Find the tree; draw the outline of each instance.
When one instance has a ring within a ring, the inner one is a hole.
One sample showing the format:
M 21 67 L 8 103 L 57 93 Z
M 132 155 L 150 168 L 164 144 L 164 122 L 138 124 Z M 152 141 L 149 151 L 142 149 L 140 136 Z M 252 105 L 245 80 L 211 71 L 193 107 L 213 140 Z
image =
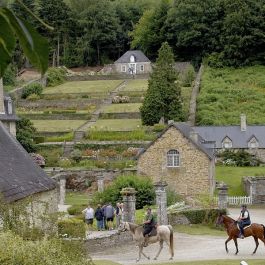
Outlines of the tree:
M 148 88 L 147 93 L 142 106 L 140 109 L 142 121 L 143 124 L 148 125 L 153 125 L 159 122 L 160 118 L 164 117 L 166 123 L 168 120 L 181 121 L 184 119 L 182 108 L 181 91 L 180 86 L 177 81 L 177 74 L 173 66 L 174 64 L 174 58 L 172 50 L 166 41 L 164 42 L 160 48 L 158 57 L 153 71 L 150 77 L 148 84 Z

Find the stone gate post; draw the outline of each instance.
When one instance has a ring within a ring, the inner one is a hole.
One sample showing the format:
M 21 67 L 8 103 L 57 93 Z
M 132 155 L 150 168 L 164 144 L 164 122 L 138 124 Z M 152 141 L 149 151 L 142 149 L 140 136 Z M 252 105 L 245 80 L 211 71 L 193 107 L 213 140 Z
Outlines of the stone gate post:
M 217 189 L 219 190 L 218 195 L 218 208 L 221 209 L 226 209 L 228 205 L 228 186 L 224 183 L 220 185 Z
M 59 203 L 60 205 L 64 205 L 65 203 L 65 199 L 66 183 L 66 176 L 64 175 L 60 175 L 59 180 Z
M 134 188 L 123 188 L 121 192 L 121 194 L 123 197 L 123 221 L 126 222 L 130 222 L 135 223 L 135 213 L 136 209 L 135 206 L 136 200 L 135 196 L 136 192 Z
M 98 177 L 97 175 L 97 182 L 98 192 L 103 192 L 104 190 L 104 176 L 103 175 L 99 175 Z
M 167 211 L 167 196 L 165 187 L 168 185 L 165 181 L 159 181 L 154 184 L 155 188 L 156 197 L 157 213 L 157 221 L 159 225 L 166 225 L 168 224 Z

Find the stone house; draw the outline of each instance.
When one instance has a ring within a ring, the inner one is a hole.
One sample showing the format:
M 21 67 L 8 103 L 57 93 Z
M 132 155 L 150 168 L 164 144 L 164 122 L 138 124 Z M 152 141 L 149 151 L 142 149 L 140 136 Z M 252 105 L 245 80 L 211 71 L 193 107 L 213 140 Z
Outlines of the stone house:
M 249 176 L 243 178 L 243 183 L 244 189 L 246 192 L 252 199 L 253 204 L 260 204 L 265 203 L 265 176 Z
M 115 71 L 118 73 L 123 74 L 137 74 L 135 75 L 142 74 L 147 74 L 151 72 L 152 70 L 151 65 L 151 61 L 146 57 L 142 51 L 138 50 L 130 50 L 132 51 L 128 51 L 122 55 L 119 59 L 114 62 Z
M 204 144 L 209 144 L 218 152 L 225 150 L 236 150 L 234 151 L 242 150 L 246 151 L 254 155 L 259 159 L 265 163 L 265 125 L 247 125 L 246 118 L 246 114 L 241 114 L 240 119 L 240 125 L 228 126 L 196 126 L 192 128 L 204 139 Z
M 215 187 L 215 161 L 213 151 L 201 143 L 201 138 L 187 123 L 172 123 L 163 131 L 157 139 L 150 143 L 148 147 L 140 152 L 138 155 L 137 171 L 139 175 L 150 176 L 153 182 L 161 181 L 166 181 L 169 187 L 181 195 L 193 197 L 200 194 L 205 193 L 213 194 Z

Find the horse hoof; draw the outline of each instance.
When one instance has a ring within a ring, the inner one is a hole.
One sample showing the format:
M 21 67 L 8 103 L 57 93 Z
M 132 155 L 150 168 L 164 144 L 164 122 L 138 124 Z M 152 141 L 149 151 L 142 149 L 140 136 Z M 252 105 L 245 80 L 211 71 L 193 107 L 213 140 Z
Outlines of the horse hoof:
M 136 263 L 139 262 L 139 259 L 136 259 Z
M 172 257 L 168 260 L 173 260 L 173 257 Z
M 150 257 L 147 257 L 148 260 L 150 260 Z
M 155 260 L 157 260 L 156 256 L 154 259 Z

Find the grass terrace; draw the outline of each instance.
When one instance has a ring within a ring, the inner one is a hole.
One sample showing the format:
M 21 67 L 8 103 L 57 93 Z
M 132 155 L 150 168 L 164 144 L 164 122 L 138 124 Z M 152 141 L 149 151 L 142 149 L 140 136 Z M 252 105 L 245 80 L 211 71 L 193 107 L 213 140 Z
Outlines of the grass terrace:
M 85 120 L 31 120 L 36 128 L 38 132 L 68 132 L 72 131 L 76 129 L 82 125 L 87 121 Z
M 197 125 L 234 125 L 239 124 L 240 114 L 244 112 L 247 116 L 247 120 L 248 124 L 265 124 L 265 66 L 252 66 L 237 69 L 229 68 L 216 69 L 208 67 L 205 68 L 202 78 L 200 94 L 197 99 L 197 111 L 196 118 Z
M 112 91 L 124 81 L 122 80 L 97 80 L 95 81 L 81 81 L 67 82 L 58 86 L 45 88 L 43 94 L 59 94 L 64 93 L 62 94 L 89 93 L 102 93 L 106 94 Z
M 115 113 L 132 112 L 139 112 L 139 109 L 142 104 L 140 103 L 124 103 L 122 104 L 112 104 L 104 107 L 103 112 L 104 113 Z
M 130 131 L 139 130 L 143 128 L 142 124 L 140 119 L 100 119 L 96 121 L 95 125 L 94 125 L 90 127 L 90 130 L 99 131 Z
M 122 91 L 146 91 L 148 87 L 148 80 L 146 79 L 133 79 L 135 80 L 130 80 L 126 81 L 126 85 L 123 87 Z

